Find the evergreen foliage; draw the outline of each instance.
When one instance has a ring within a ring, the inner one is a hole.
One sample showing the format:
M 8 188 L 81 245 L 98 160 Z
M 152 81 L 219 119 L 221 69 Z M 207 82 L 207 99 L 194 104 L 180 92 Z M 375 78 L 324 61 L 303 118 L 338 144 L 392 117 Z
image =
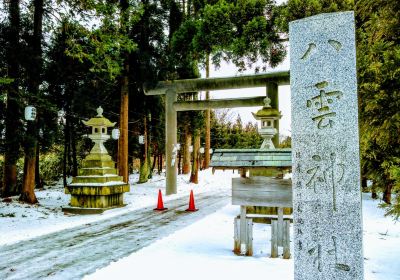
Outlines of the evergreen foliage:
M 256 122 L 252 123 L 250 122 L 245 125 L 244 126 L 239 115 L 236 117 L 235 121 L 232 121 L 232 116 L 230 110 L 223 110 L 216 113 L 212 111 L 211 118 L 211 147 L 214 149 L 235 149 L 252 148 L 257 149 L 261 146 L 263 139 L 259 134 L 257 124 Z
M 365 177 L 373 181 L 374 188 L 383 193 L 383 206 L 387 208 L 387 214 L 392 215 L 398 219 L 400 215 L 400 129 L 400 20 L 400 3 L 394 0 L 384 1 L 377 1 L 363 0 L 357 2 L 356 7 L 358 24 L 357 33 L 358 43 L 357 47 L 358 59 L 357 59 L 359 78 L 360 111 L 361 119 L 361 142 L 362 170 Z M 395 200 L 391 201 L 392 192 L 396 194 Z
M 260 59 L 262 62 L 261 69 L 259 65 L 255 66 L 255 71 L 265 70 L 268 65 L 275 67 L 286 56 L 286 51 L 279 36 L 278 29 L 275 24 L 276 15 L 273 11 L 274 1 L 266 0 L 248 0 L 232 1 L 221 0 L 217 1 L 197 1 L 194 3 L 197 12 L 195 16 L 187 19 L 172 37 L 172 50 L 179 53 L 181 49 L 185 54 L 189 54 L 196 60 L 205 63 L 206 56 L 211 55 L 211 59 L 213 64 L 218 67 L 223 60 L 233 62 L 240 70 L 244 70 L 255 65 Z
M 277 15 L 276 22 L 282 31 L 287 33 L 289 30 L 289 22 L 295 20 L 311 16 L 322 13 L 336 12 L 343 11 L 353 10 L 354 6 L 354 0 L 289 0 L 282 5 L 275 8 L 276 13 Z
M 399 82 L 400 64 L 400 2 L 395 0 L 360 0 L 356 1 L 348 0 L 290 0 L 285 4 L 275 9 L 279 12 L 278 24 L 283 31 L 288 32 L 288 22 L 297 19 L 324 12 L 334 12 L 355 9 L 356 19 L 357 51 L 358 83 L 360 123 L 360 140 L 362 177 L 373 181 L 373 190 L 383 193 L 383 205 L 387 210 L 387 214 L 399 219 L 400 215 L 400 140 L 399 136 L 400 124 Z M 391 202 L 391 197 L 394 192 L 395 200 Z

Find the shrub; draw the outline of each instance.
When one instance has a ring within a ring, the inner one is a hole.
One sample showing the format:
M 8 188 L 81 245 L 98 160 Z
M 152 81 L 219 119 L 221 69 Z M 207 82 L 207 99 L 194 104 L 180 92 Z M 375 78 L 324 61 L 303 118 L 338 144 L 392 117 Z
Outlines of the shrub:
M 40 174 L 42 180 L 47 183 L 54 182 L 52 181 L 58 180 L 59 177 L 62 176 L 62 169 L 63 157 L 62 148 L 58 147 L 54 147 L 56 148 L 51 152 L 49 152 L 45 154 L 41 154 L 39 162 Z

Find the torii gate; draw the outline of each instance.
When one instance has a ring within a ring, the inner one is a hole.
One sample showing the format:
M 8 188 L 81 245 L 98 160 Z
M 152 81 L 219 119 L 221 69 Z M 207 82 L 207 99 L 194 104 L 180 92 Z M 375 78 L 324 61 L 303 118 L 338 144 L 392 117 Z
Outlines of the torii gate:
M 229 89 L 250 88 L 266 86 L 267 95 L 271 100 L 271 106 L 274 108 L 279 108 L 278 95 L 278 85 L 290 85 L 290 76 L 289 71 L 282 71 L 278 72 L 272 72 L 260 74 L 237 76 L 231 77 L 190 79 L 158 82 L 154 88 L 145 90 L 145 95 L 165 95 L 166 133 L 166 195 L 177 194 L 177 168 L 175 164 L 171 164 L 174 145 L 177 141 L 177 111 L 197 110 L 201 110 L 223 108 L 247 107 L 256 106 L 263 106 L 264 97 L 255 97 L 232 99 L 217 99 L 194 101 L 187 101 L 177 102 L 177 94 L 191 92 L 220 90 Z M 278 134 L 273 140 L 276 146 L 278 139 Z M 279 123 L 277 120 L 276 127 L 279 132 Z
M 363 266 L 364 262 L 362 240 L 362 213 L 360 189 L 360 169 L 356 57 L 355 24 L 354 11 L 322 14 L 289 23 L 291 84 L 293 155 L 292 159 L 293 171 L 292 183 L 293 189 L 294 231 L 294 280 L 321 279 L 360 280 L 364 279 Z M 256 105 L 261 99 L 213 100 L 206 103 L 175 103 L 177 94 L 185 92 L 266 86 L 273 105 L 277 105 L 277 86 L 289 84 L 289 72 L 277 72 L 256 75 L 226 78 L 198 79 L 159 83 L 149 94 L 166 94 L 167 135 L 166 140 L 167 163 L 171 161 L 172 144 L 176 142 L 176 112 L 178 108 L 199 109 Z M 167 164 L 167 194 L 176 193 L 176 167 Z

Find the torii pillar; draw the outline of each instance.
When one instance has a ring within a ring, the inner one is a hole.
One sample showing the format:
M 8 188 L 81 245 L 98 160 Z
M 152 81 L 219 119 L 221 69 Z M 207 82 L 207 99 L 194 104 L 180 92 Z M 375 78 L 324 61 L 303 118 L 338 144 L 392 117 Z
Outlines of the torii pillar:
M 165 92 L 165 105 L 166 121 L 165 126 L 166 144 L 165 148 L 166 156 L 166 195 L 177 194 L 177 160 L 173 161 L 172 158 L 173 150 L 174 146 L 177 142 L 177 112 L 173 105 L 177 100 L 177 95 L 176 91 L 170 89 Z

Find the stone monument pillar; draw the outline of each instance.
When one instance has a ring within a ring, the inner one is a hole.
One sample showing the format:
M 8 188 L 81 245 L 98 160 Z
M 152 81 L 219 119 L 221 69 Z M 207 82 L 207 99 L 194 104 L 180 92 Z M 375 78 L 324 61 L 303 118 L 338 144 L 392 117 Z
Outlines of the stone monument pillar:
M 339 13 L 323 14 L 295 21 L 290 23 L 290 53 L 292 121 L 293 190 L 294 228 L 294 280 L 332 280 L 363 279 L 362 217 L 361 210 L 359 139 L 356 64 L 354 13 L 349 11 Z
M 107 127 L 114 127 L 116 123 L 112 123 L 106 118 L 102 116 L 103 110 L 100 106 L 97 110 L 98 115 L 87 122 L 83 121 L 84 124 L 92 128 L 92 133 L 88 137 L 95 143 L 89 154 L 82 162 L 82 168 L 79 169 L 79 176 L 73 178 L 72 183 L 65 188 L 65 192 L 71 195 L 70 207 L 63 207 L 64 212 L 83 214 L 92 214 L 101 213 L 105 210 L 112 208 L 124 206 L 123 201 L 123 193 L 129 191 L 129 185 L 123 182 L 122 176 L 117 176 L 117 171 L 115 167 L 115 163 L 109 155 L 103 143 L 111 137 L 107 132 Z

